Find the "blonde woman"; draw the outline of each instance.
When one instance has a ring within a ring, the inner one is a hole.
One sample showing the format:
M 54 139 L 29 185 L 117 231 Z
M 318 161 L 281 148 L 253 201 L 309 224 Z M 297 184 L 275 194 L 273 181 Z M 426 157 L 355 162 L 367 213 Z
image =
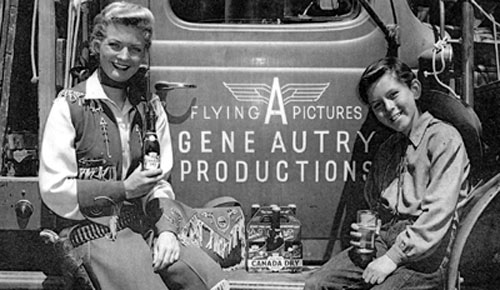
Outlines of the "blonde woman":
M 91 42 L 91 51 L 99 60 L 99 66 L 87 80 L 70 89 L 62 90 L 55 100 L 47 121 L 41 151 L 39 180 L 42 199 L 47 206 L 71 225 L 60 234 L 71 250 L 71 255 L 88 276 L 91 286 L 96 289 L 167 289 L 212 289 L 223 289 L 228 283 L 223 280 L 220 267 L 198 248 L 187 248 L 178 242 L 177 235 L 186 208 L 174 200 L 175 196 L 168 179 L 173 162 L 168 120 L 157 97 L 153 97 L 151 103 L 157 116 L 156 129 L 161 146 L 160 169 L 141 170 L 141 150 L 146 102 L 145 93 L 135 89 L 133 82 L 145 62 L 151 42 L 154 17 L 148 9 L 141 6 L 124 2 L 114 2 L 107 6 L 95 19 Z M 74 288 L 82 287 L 76 279 Z

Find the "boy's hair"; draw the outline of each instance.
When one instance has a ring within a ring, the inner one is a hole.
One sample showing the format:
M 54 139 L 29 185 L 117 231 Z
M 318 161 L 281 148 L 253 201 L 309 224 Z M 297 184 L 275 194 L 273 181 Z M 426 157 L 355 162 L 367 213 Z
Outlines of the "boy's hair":
M 362 75 L 359 82 L 358 87 L 359 96 L 361 100 L 364 104 L 369 104 L 368 97 L 368 91 L 373 84 L 378 81 L 381 77 L 387 73 L 391 73 L 395 76 L 398 81 L 405 84 L 409 87 L 411 86 L 413 80 L 416 79 L 416 76 L 408 65 L 404 63 L 399 59 L 394 57 L 385 57 L 375 62 L 368 66 Z
M 106 38 L 106 27 L 112 24 L 120 24 L 135 27 L 141 31 L 144 37 L 147 50 L 151 46 L 154 21 L 154 16 L 150 10 L 142 6 L 122 1 L 123 2 L 114 2 L 106 6 L 94 19 L 94 24 L 90 42 L 92 43 L 97 40 L 101 41 Z M 92 53 L 97 54 L 98 52 L 94 51 L 94 45 L 89 45 Z

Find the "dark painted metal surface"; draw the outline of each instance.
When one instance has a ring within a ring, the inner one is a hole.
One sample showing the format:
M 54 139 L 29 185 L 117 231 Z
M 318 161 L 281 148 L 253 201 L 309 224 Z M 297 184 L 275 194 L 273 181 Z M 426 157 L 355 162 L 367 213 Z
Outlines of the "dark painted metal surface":
M 194 84 L 196 89 L 170 91 L 166 97 L 166 105 L 170 118 L 175 161 L 171 179 L 179 199 L 196 207 L 217 196 L 230 195 L 239 200 L 248 213 L 252 203 L 271 204 L 298 204 L 297 214 L 303 225 L 304 253 L 306 260 L 322 260 L 334 217 L 339 208 L 342 193 L 350 200 L 355 200 L 362 194 L 358 187 L 348 187 L 356 191 L 343 193 L 346 183 L 351 181 L 361 186 L 369 166 L 370 151 L 376 150 L 384 135 L 364 130 L 363 124 L 367 116 L 367 110 L 357 98 L 356 87 L 357 81 L 365 66 L 388 53 L 385 36 L 365 11 L 338 22 L 276 25 L 226 24 L 205 24 L 189 23 L 176 18 L 167 1 L 157 2 L 150 1 L 151 9 L 157 13 L 155 36 L 151 55 L 152 83 L 161 80 Z M 431 30 L 416 19 L 405 1 L 395 1 L 396 14 L 400 22 L 401 39 L 400 56 L 416 68 L 419 53 L 431 47 L 434 40 Z M 390 1 L 374 1 L 374 10 L 387 25 L 394 22 Z M 359 151 L 354 159 L 354 150 Z
M 493 178 L 489 180 L 472 192 L 462 214 L 462 218 L 453 247 L 448 269 L 447 290 L 455 290 L 459 285 L 459 268 L 465 246 L 470 237 L 472 231 L 487 208 L 495 199 L 500 191 L 500 173 Z M 496 257 L 481 256 L 482 249 L 493 248 L 497 242 L 496 240 L 491 240 L 491 244 L 481 248 L 479 244 L 471 245 L 473 259 L 480 264 L 493 262 L 499 265 L 499 261 L 492 261 Z M 490 237 L 484 235 L 485 232 L 482 232 L 483 236 L 474 237 L 478 240 L 489 240 Z M 494 287 L 496 285 L 489 285 L 493 281 L 476 281 L 476 283 L 481 283 Z M 492 227 L 498 228 L 498 214 L 493 222 Z M 498 271 L 492 277 L 498 277 Z M 471 284 L 467 280 L 463 282 Z

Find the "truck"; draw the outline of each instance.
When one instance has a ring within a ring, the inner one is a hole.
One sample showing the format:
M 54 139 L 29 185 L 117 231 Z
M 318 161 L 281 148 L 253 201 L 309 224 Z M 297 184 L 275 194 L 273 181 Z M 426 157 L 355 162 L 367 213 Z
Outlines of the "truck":
M 149 57 L 149 83 L 152 91 L 156 88 L 169 118 L 174 154 L 174 167 L 170 178 L 178 199 L 195 208 L 219 196 L 230 196 L 238 200 L 249 221 L 251 204 L 297 205 L 296 216 L 300 222 L 304 267 L 316 267 L 348 244 L 350 222 L 361 203 L 363 186 L 374 152 L 390 133 L 379 125 L 358 98 L 356 92 L 357 82 L 366 65 L 386 55 L 397 56 L 422 75 L 424 84 L 450 98 L 482 125 L 481 136 L 471 136 L 471 158 L 477 168 L 476 184 L 489 198 L 478 197 L 478 215 L 468 223 L 477 230 L 462 239 L 481 245 L 489 267 L 499 267 L 499 249 L 480 242 L 496 232 L 484 220 L 495 220 L 495 196 L 498 191 L 496 174 L 499 168 L 498 119 L 493 112 L 498 106 L 498 49 L 495 16 L 500 12 L 495 1 L 449 0 L 432 1 L 356 0 L 130 0 L 150 8 L 155 16 L 154 38 Z M 43 229 L 59 230 L 58 218 L 40 200 L 37 181 L 38 146 L 52 101 L 60 89 L 74 85 L 84 77 L 89 58 L 88 43 L 93 18 L 110 0 L 33 1 L 3 0 L 2 41 L 4 57 L 0 127 L 0 140 L 3 140 L 0 185 L 0 289 L 37 287 L 43 289 L 62 287 L 58 274 L 55 249 L 39 237 Z M 299 274 L 251 274 L 240 271 L 228 274 L 233 289 L 272 289 L 265 281 L 272 281 L 300 289 L 304 278 Z M 438 99 L 429 98 L 428 109 L 442 112 Z M 474 272 L 465 282 L 477 283 L 483 275 Z

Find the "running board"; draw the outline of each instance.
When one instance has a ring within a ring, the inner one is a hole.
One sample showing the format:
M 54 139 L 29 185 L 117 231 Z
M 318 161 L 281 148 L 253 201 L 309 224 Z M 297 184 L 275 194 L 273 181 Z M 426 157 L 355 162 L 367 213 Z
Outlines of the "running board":
M 303 289 L 306 275 L 309 271 L 298 273 L 250 273 L 244 270 L 226 271 L 226 277 L 229 282 L 231 290 L 299 290 Z M 40 271 L 0 271 L 0 289 L 6 290 L 17 289 L 44 290 L 48 289 L 53 290 L 57 290 L 64 289 L 64 281 L 62 277 L 58 276 L 48 276 Z

